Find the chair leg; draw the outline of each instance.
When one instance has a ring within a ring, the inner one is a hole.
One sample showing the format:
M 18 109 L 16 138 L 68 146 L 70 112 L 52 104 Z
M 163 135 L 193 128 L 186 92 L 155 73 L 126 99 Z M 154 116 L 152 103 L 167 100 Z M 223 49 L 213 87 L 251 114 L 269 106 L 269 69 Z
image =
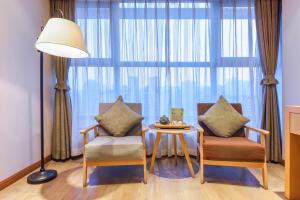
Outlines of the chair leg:
M 200 154 L 200 183 L 203 184 L 205 182 L 204 177 L 204 168 L 203 159 Z
M 83 161 L 83 187 L 86 187 L 87 185 L 87 165 L 85 159 Z
M 178 164 L 177 157 L 177 142 L 176 135 L 173 135 L 173 140 L 174 150 L 175 162 L 176 166 Z
M 144 184 L 147 184 L 147 162 L 146 157 L 146 153 L 145 151 L 144 156 L 143 166 L 144 168 Z
M 200 153 L 199 151 L 200 168 L 200 182 L 202 185 L 205 181 L 204 174 L 204 159 L 203 152 L 203 148 L 201 145 L 199 148 Z
M 268 187 L 268 174 L 267 163 L 265 163 L 262 169 L 263 186 L 265 190 L 266 189 L 267 191 Z

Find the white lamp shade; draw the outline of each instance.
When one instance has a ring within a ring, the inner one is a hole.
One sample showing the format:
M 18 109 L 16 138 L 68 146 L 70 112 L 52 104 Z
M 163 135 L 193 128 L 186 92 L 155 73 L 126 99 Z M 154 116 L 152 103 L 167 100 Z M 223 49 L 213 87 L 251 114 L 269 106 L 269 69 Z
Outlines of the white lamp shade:
M 47 53 L 51 55 L 69 58 L 82 58 L 90 56 L 87 51 L 83 37 L 79 26 L 75 23 L 69 20 L 61 18 L 50 18 L 47 23 L 40 35 L 35 45 L 37 49 L 43 52 Z

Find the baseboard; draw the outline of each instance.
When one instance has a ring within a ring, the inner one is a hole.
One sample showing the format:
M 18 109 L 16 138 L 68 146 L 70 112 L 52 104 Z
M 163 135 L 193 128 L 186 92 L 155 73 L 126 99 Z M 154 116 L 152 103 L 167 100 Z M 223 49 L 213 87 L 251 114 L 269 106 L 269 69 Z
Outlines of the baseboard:
M 33 171 L 40 167 L 40 160 L 30 165 L 14 174 L 7 178 L 1 181 L 0 182 L 0 191 L 7 187 L 8 186 L 14 183 L 28 174 Z M 45 163 L 49 162 L 51 159 L 51 155 L 45 157 Z

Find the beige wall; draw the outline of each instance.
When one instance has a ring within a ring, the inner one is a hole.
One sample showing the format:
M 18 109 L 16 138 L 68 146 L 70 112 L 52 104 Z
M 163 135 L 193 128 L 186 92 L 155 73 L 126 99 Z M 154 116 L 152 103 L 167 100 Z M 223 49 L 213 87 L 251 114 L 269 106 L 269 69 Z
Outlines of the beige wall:
M 49 0 L 0 0 L 0 22 L 1 26 L 0 31 L 0 181 L 33 163 L 40 159 L 40 107 L 39 86 L 39 55 L 35 49 L 34 44 L 40 32 L 40 27 L 46 23 L 49 16 Z M 53 86 L 53 71 L 50 65 L 50 59 L 47 55 L 45 59 L 44 73 L 45 123 L 45 156 L 50 154 L 52 118 Z
M 283 83 L 282 87 L 283 95 L 283 109 L 285 105 L 300 105 L 300 0 L 283 0 L 282 15 L 282 60 L 283 64 L 282 69 L 282 78 Z M 283 136 L 283 143 L 285 138 Z
M 300 0 L 284 0 L 283 3 L 282 17 L 283 23 L 282 31 L 283 53 L 283 105 L 300 105 L 300 44 Z

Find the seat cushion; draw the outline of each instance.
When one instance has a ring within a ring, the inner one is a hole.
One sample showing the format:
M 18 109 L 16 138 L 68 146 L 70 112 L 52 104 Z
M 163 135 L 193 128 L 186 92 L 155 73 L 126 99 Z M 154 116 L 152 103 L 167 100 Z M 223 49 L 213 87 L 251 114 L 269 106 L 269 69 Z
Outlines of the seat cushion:
M 211 136 L 204 136 L 204 146 L 203 144 L 204 158 L 206 160 L 231 161 L 257 162 L 264 162 L 265 155 L 265 151 L 264 147 L 260 144 L 254 142 L 244 137 L 234 137 L 226 138 Z
M 101 127 L 102 127 L 114 136 L 119 137 L 125 136 L 128 131 L 143 120 L 143 116 L 135 112 L 129 107 L 124 103 L 122 97 L 120 96 L 114 104 L 112 104 L 110 108 L 104 113 L 102 115 L 96 116 L 96 119 L 99 123 Z
M 249 120 L 249 119 L 243 116 L 233 108 L 227 100 L 222 96 L 220 96 L 219 100 L 211 107 L 206 111 L 204 115 L 200 115 L 198 118 L 199 122 L 203 122 L 215 135 L 222 137 L 230 137 L 233 135 L 246 124 Z
M 141 136 L 127 136 L 123 137 L 103 136 L 99 136 L 94 139 L 85 145 L 85 152 L 86 160 L 91 161 L 105 161 L 128 160 L 142 160 L 144 155 L 143 147 L 142 138 Z

